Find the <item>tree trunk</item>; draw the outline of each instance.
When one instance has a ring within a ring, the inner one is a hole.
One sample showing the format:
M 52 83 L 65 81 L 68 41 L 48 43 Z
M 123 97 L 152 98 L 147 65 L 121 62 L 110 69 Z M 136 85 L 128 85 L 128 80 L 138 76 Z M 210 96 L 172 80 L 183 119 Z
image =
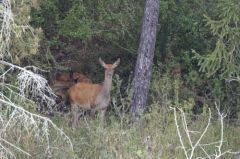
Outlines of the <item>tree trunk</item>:
M 135 70 L 133 82 L 133 97 L 131 105 L 131 111 L 134 118 L 139 117 L 146 107 L 149 90 L 151 75 L 151 71 L 153 60 L 155 48 L 156 36 L 157 26 L 160 7 L 159 4 L 160 4 L 160 0 L 146 0 L 142 28 L 141 37 L 139 46 L 138 50 L 138 54 L 137 61 L 135 66 Z

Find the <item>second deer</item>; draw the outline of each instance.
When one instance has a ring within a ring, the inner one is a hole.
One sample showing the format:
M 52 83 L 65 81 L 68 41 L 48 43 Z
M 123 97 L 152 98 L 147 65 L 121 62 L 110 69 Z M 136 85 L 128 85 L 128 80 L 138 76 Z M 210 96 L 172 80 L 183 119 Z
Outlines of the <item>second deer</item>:
M 110 102 L 110 93 L 112 85 L 112 78 L 114 71 L 115 68 L 119 65 L 120 61 L 120 59 L 119 59 L 115 62 L 112 64 L 107 64 L 99 58 L 99 61 L 101 65 L 105 68 L 105 76 L 103 84 L 82 83 L 78 83 L 72 86 L 68 91 L 69 98 L 71 105 L 71 109 L 73 117 L 72 119 L 74 127 L 76 125 L 81 114 L 81 110 L 79 109 L 91 110 L 91 112 L 100 111 L 101 119 L 103 120 L 106 110 Z

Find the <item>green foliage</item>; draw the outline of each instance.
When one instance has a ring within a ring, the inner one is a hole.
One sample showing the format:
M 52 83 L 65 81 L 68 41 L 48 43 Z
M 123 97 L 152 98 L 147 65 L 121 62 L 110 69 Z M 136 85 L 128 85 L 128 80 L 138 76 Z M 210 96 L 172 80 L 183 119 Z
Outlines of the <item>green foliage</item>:
M 65 36 L 81 38 L 82 40 L 86 40 L 90 39 L 94 37 L 98 37 L 103 38 L 108 41 L 123 42 L 120 40 L 126 40 L 132 44 L 136 41 L 135 36 L 136 38 L 136 27 L 140 28 L 139 27 L 140 22 L 139 13 L 140 4 L 136 2 L 117 0 L 93 1 L 75 0 L 72 6 L 68 12 L 66 17 L 59 22 L 60 30 L 59 28 L 59 33 Z M 130 44 L 128 47 L 132 47 Z
M 32 9 L 32 24 L 37 27 L 41 26 L 45 31 L 45 35 L 49 38 L 53 37 L 51 36 L 61 35 L 73 38 L 79 38 L 85 41 L 92 39 L 94 37 L 102 38 L 107 41 L 122 45 L 123 39 L 125 40 L 123 44 L 132 49 L 136 49 L 137 42 L 137 38 L 140 30 L 141 20 L 143 8 L 143 3 L 140 1 L 129 1 L 131 0 L 124 1 L 120 0 L 116 1 L 111 0 L 99 1 L 71 0 L 73 1 L 52 0 L 54 1 L 45 0 L 40 2 L 40 9 Z M 134 44 L 134 47 L 127 44 Z
M 202 57 L 197 54 L 196 57 L 199 61 L 200 71 L 206 72 L 209 76 L 217 74 L 223 78 L 230 77 L 235 77 L 240 75 L 239 63 L 240 55 L 240 29 L 239 25 L 240 21 L 240 6 L 238 1 L 233 0 L 227 1 L 229 0 L 222 0 L 217 4 L 218 12 L 217 19 L 214 20 L 208 16 L 205 16 L 207 21 L 207 26 L 209 26 L 212 34 L 216 36 L 217 40 L 214 51 L 210 54 L 206 55 L 206 57 Z
M 31 21 L 31 25 L 33 25 L 35 27 L 41 27 L 44 31 L 46 37 L 51 38 L 57 35 L 58 27 L 59 14 L 60 12 L 59 8 L 56 6 L 60 3 L 59 2 L 58 0 L 50 0 L 52 1 L 46 0 L 43 0 L 39 1 L 39 8 L 33 8 L 31 14 L 32 18 Z
M 162 0 L 160 6 L 160 18 L 159 22 L 160 24 L 157 44 L 157 48 L 156 53 L 162 54 L 162 60 L 172 55 L 178 58 L 181 57 L 182 53 L 188 51 L 188 52 L 192 49 L 204 51 L 202 50 L 208 50 L 208 49 L 212 39 L 208 35 L 208 29 L 204 26 L 205 24 L 203 14 L 212 10 L 212 5 L 215 2 L 201 1 L 194 1 L 190 3 L 187 0 L 179 1 L 172 0 L 168 1 Z
M 78 37 L 82 39 L 87 39 L 91 37 L 92 28 L 94 27 L 94 22 L 93 17 L 88 17 L 88 13 L 89 15 L 87 8 L 84 6 L 82 1 L 78 1 L 80 2 L 74 4 L 70 11 L 68 13 L 67 17 L 61 22 L 60 23 L 60 34 L 67 36 L 74 37 Z
M 206 22 L 206 26 L 210 28 L 211 34 L 216 37 L 216 41 L 213 47 L 213 51 L 209 53 L 205 53 L 204 55 L 200 55 L 194 51 L 195 55 L 195 60 L 196 58 L 200 67 L 199 71 L 206 73 L 207 77 L 210 77 L 207 87 L 208 91 L 207 93 L 215 100 L 219 100 L 221 104 L 223 109 L 229 111 L 232 117 L 236 117 L 240 109 L 239 96 L 239 89 L 240 83 L 238 82 L 227 83 L 223 80 L 230 78 L 239 77 L 240 73 L 240 64 L 239 66 L 240 58 L 240 54 L 239 50 L 240 46 L 240 29 L 239 25 L 240 21 L 240 7 L 238 1 L 232 0 L 220 0 L 216 5 L 216 9 L 213 15 L 205 15 Z

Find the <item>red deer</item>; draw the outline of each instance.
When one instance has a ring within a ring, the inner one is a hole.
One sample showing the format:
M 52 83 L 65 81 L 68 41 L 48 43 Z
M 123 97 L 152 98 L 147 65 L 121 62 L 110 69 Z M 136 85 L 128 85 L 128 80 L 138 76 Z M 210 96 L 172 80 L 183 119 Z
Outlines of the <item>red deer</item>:
M 110 102 L 110 92 L 112 84 L 112 78 L 114 71 L 115 68 L 119 65 L 120 61 L 120 59 L 119 59 L 115 62 L 112 64 L 105 64 L 99 57 L 99 61 L 101 65 L 105 68 L 105 76 L 103 84 L 82 83 L 78 83 L 72 86 L 68 91 L 69 98 L 71 105 L 71 109 L 73 117 L 72 119 L 73 125 L 76 125 L 81 114 L 80 112 L 80 108 L 86 110 L 91 110 L 91 112 L 100 111 L 101 115 L 101 119 L 103 119 L 107 108 Z

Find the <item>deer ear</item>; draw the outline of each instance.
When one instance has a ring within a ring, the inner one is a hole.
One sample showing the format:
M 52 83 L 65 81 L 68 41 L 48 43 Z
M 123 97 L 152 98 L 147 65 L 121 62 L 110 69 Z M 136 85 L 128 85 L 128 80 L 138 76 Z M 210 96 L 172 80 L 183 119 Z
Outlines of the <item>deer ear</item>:
M 120 58 L 118 58 L 117 61 L 115 61 L 113 65 L 114 67 L 114 68 L 118 66 L 120 63 Z
M 106 68 L 106 65 L 104 61 L 100 58 L 99 57 L 99 61 L 101 65 L 105 68 Z

